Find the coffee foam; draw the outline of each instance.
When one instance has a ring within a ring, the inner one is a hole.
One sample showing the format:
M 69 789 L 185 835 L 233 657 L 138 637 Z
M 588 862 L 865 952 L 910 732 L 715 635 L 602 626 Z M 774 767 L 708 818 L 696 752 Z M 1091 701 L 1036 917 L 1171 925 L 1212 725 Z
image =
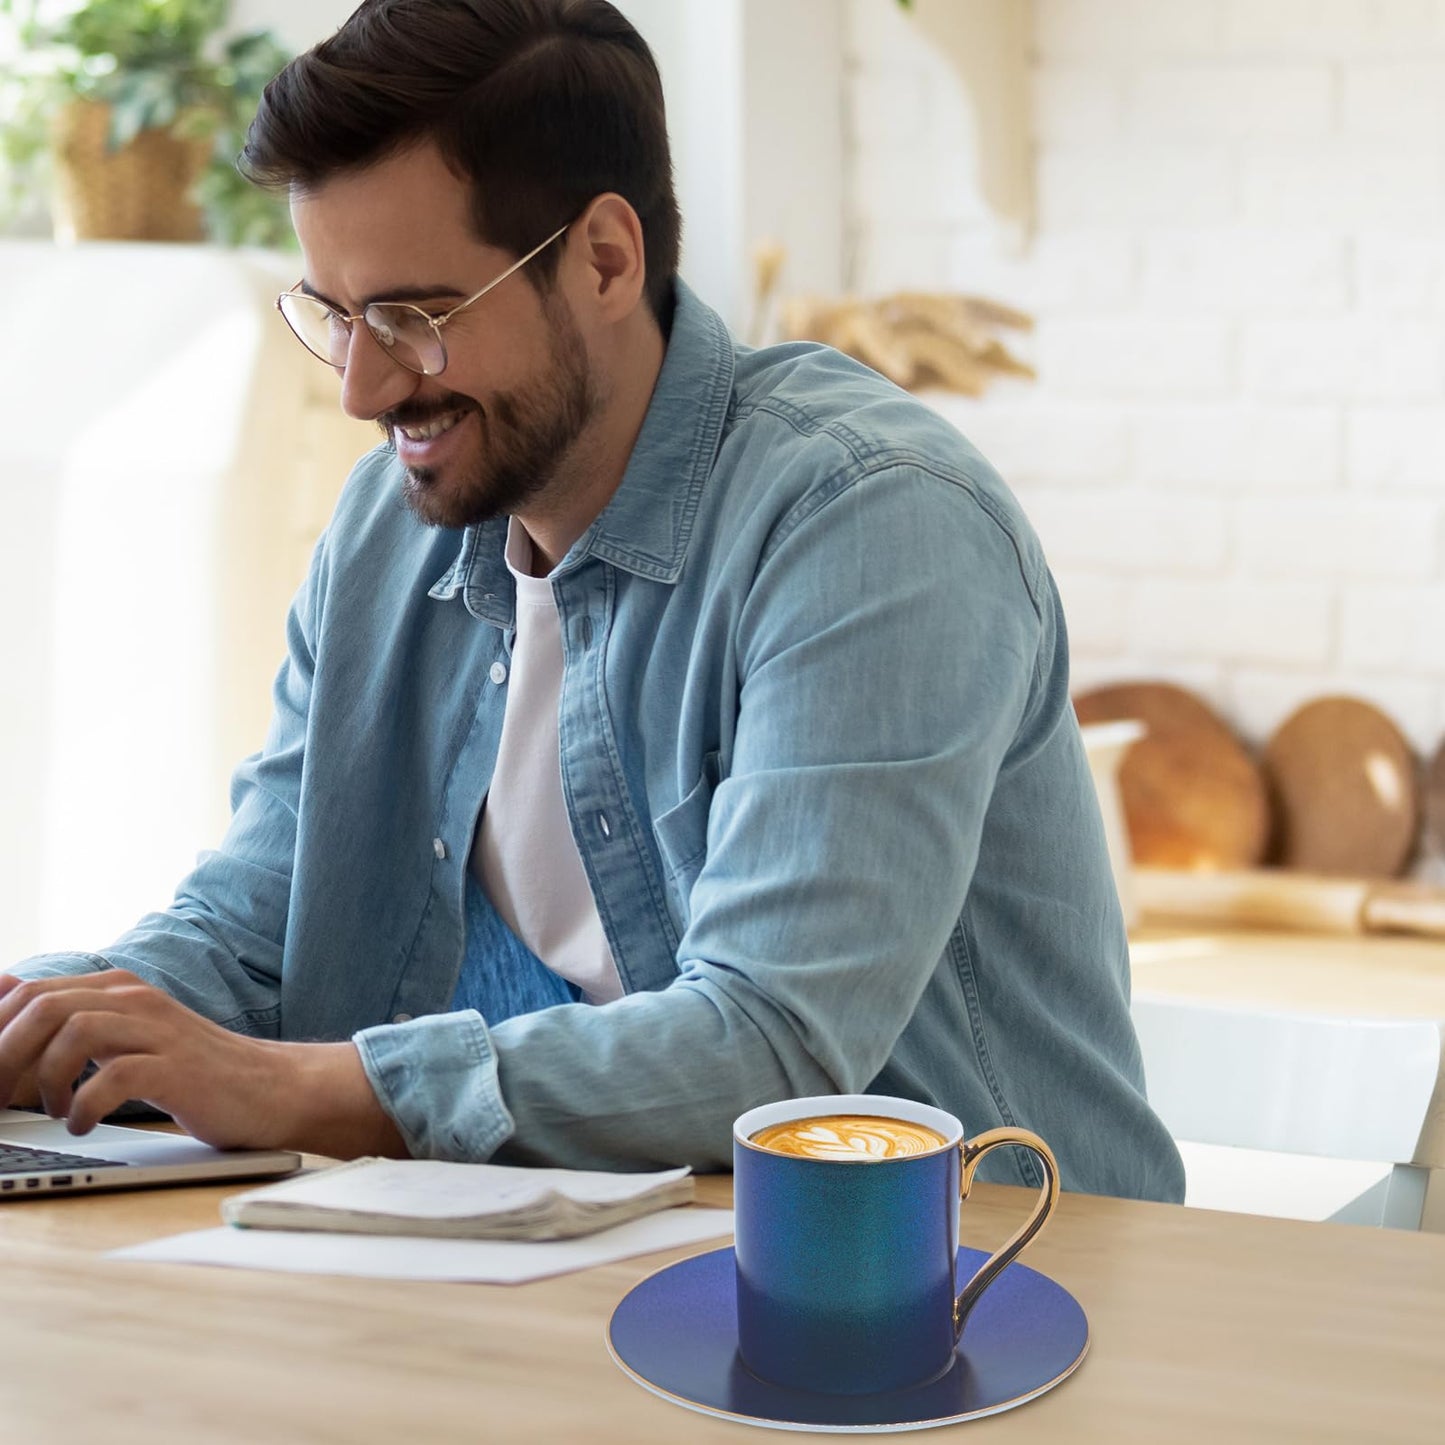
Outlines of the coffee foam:
M 948 1144 L 946 1137 L 929 1127 L 898 1118 L 863 1115 L 828 1115 L 789 1121 L 765 1127 L 750 1136 L 751 1143 L 766 1151 L 789 1156 L 837 1162 L 871 1162 L 931 1153 Z

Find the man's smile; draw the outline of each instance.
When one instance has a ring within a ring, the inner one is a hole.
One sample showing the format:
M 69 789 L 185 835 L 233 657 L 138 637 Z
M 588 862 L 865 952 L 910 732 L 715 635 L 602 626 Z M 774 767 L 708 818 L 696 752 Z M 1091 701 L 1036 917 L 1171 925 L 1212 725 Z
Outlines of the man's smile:
M 412 418 L 404 422 L 390 422 L 388 431 L 398 459 L 408 470 L 415 482 L 436 480 L 438 468 L 450 468 L 464 459 L 477 444 L 479 433 L 463 424 L 480 414 L 476 407 L 461 407 L 434 414 L 423 419 Z
M 410 441 L 419 442 L 429 441 L 449 430 L 460 422 L 466 413 L 462 411 L 454 411 L 436 418 L 429 422 L 414 426 L 400 426 L 396 428 Z

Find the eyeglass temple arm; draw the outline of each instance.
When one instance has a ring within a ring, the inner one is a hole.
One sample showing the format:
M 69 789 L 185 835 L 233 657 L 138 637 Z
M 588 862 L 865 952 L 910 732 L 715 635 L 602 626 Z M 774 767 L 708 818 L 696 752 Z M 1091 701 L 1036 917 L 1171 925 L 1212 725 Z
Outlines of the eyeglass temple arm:
M 427 320 L 434 330 L 438 330 L 456 314 L 474 303 L 523 267 L 565 233 L 570 227 L 570 222 L 561 227 L 515 262 L 476 293 L 440 316 L 427 316 Z

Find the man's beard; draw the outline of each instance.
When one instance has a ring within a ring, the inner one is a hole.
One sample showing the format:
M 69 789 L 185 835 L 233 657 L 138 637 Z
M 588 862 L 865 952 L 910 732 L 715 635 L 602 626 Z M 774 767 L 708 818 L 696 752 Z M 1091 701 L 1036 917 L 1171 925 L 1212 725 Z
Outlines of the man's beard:
M 517 390 L 496 393 L 485 410 L 475 399 L 454 393 L 417 407 L 403 406 L 377 419 L 389 437 L 397 426 L 418 426 L 457 410 L 477 414 L 481 451 L 470 473 L 442 481 L 434 468 L 407 468 L 402 496 L 411 511 L 426 525 L 458 529 L 516 512 L 552 482 L 564 458 L 595 413 L 598 399 L 581 335 L 560 296 L 548 296 L 543 307 L 549 334 L 549 369 L 540 379 Z

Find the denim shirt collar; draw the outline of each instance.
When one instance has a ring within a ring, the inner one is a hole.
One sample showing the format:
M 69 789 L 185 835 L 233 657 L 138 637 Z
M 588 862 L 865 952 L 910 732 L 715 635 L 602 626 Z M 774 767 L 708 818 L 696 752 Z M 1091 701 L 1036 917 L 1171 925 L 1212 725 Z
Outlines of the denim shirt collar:
M 731 402 L 736 361 L 733 341 L 720 317 L 678 279 L 673 323 L 663 363 L 639 436 L 617 492 L 560 563 L 558 572 L 573 570 L 594 556 L 642 577 L 670 584 L 680 577 L 703 487 L 713 467 Z M 504 560 L 506 516 L 465 529 L 456 559 L 430 591 L 431 598 L 448 601 L 461 594 L 470 613 L 505 628 L 514 616 L 514 588 Z

